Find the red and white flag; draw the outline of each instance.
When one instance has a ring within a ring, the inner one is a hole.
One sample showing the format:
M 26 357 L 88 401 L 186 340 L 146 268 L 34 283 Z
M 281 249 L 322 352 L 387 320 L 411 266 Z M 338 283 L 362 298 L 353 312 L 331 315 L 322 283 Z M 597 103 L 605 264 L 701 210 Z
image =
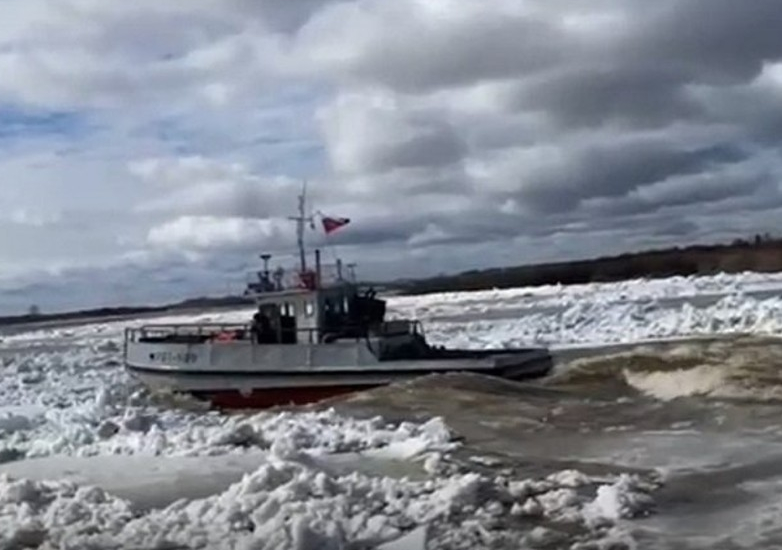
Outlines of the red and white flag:
M 336 217 L 322 216 L 322 223 L 324 231 L 327 235 L 333 232 L 350 223 L 350 219 L 342 217 Z

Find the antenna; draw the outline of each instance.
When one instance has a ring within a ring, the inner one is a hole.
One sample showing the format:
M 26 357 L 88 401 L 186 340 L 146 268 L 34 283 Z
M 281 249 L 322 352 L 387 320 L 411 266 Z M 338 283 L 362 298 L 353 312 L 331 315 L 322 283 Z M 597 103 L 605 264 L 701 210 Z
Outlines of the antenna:
M 306 272 L 306 254 L 304 246 L 304 238 L 305 224 L 306 222 L 313 223 L 313 216 L 307 216 L 306 211 L 306 188 L 307 184 L 305 179 L 302 184 L 302 191 L 298 198 L 298 215 L 289 217 L 290 220 L 296 221 L 297 225 L 297 245 L 299 250 L 300 262 L 301 273 Z
M 260 255 L 260 256 L 264 263 L 264 271 L 267 276 L 268 276 L 269 272 L 269 261 L 272 257 L 271 254 L 265 253 Z

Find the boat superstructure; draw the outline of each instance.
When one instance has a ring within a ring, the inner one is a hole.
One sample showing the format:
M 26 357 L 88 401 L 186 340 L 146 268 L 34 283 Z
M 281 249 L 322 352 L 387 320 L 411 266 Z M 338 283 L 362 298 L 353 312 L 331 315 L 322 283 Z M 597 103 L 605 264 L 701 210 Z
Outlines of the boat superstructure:
M 308 403 L 341 394 L 435 373 L 466 371 L 516 379 L 544 375 L 550 368 L 550 359 L 546 351 L 530 349 L 457 350 L 431 346 L 427 343 L 421 323 L 414 319 L 386 319 L 386 302 L 357 283 L 352 269 L 345 269 L 340 259 L 330 265 L 322 264 L 319 249 L 309 259 L 304 246 L 304 228 L 313 218 L 305 215 L 304 194 L 299 198 L 299 214 L 291 219 L 297 222 L 298 264 L 295 268 L 270 268 L 271 255 L 262 255 L 264 267 L 253 275 L 244 293 L 257 306 L 251 319 L 242 324 L 217 324 L 146 325 L 125 330 L 125 366 L 130 373 L 151 388 L 185 392 L 208 400 L 218 407 L 266 407 L 278 405 Z M 332 231 L 350 220 L 330 218 Z

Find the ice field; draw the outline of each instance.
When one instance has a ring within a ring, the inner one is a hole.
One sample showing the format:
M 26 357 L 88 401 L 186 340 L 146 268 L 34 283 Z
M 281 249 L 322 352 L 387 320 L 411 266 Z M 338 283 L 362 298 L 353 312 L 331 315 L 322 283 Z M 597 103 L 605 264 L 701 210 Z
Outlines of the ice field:
M 448 458 L 462 444 L 441 417 L 422 422 L 391 422 L 381 418 L 355 418 L 332 411 L 278 412 L 224 415 L 148 394 L 129 379 L 120 365 L 123 328 L 151 322 L 245 322 L 251 314 L 246 310 L 53 328 L 0 336 L 0 473 L 0 548 L 166 548 L 309 549 L 366 548 L 405 549 L 563 547 L 551 539 L 551 524 L 573 525 L 573 538 L 567 544 L 574 549 L 633 547 L 628 525 L 652 510 L 654 482 L 643 476 L 617 472 L 596 476 L 569 469 L 534 478 L 515 478 L 506 473 L 482 474 L 454 467 Z M 389 298 L 390 315 L 412 315 L 422 320 L 431 343 L 465 347 L 542 345 L 555 350 L 722 334 L 782 335 L 782 275 L 740 274 L 709 277 L 487 291 Z M 720 374 L 695 366 L 693 372 L 627 375 L 628 384 L 659 401 L 716 391 L 724 385 Z

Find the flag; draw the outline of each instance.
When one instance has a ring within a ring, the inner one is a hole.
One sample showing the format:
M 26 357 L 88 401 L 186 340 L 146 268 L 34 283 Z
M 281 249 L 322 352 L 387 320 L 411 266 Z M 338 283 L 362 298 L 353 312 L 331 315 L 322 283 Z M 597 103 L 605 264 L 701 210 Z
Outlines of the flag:
M 336 217 L 322 216 L 322 223 L 324 231 L 327 235 L 350 223 L 350 219 L 342 217 Z

